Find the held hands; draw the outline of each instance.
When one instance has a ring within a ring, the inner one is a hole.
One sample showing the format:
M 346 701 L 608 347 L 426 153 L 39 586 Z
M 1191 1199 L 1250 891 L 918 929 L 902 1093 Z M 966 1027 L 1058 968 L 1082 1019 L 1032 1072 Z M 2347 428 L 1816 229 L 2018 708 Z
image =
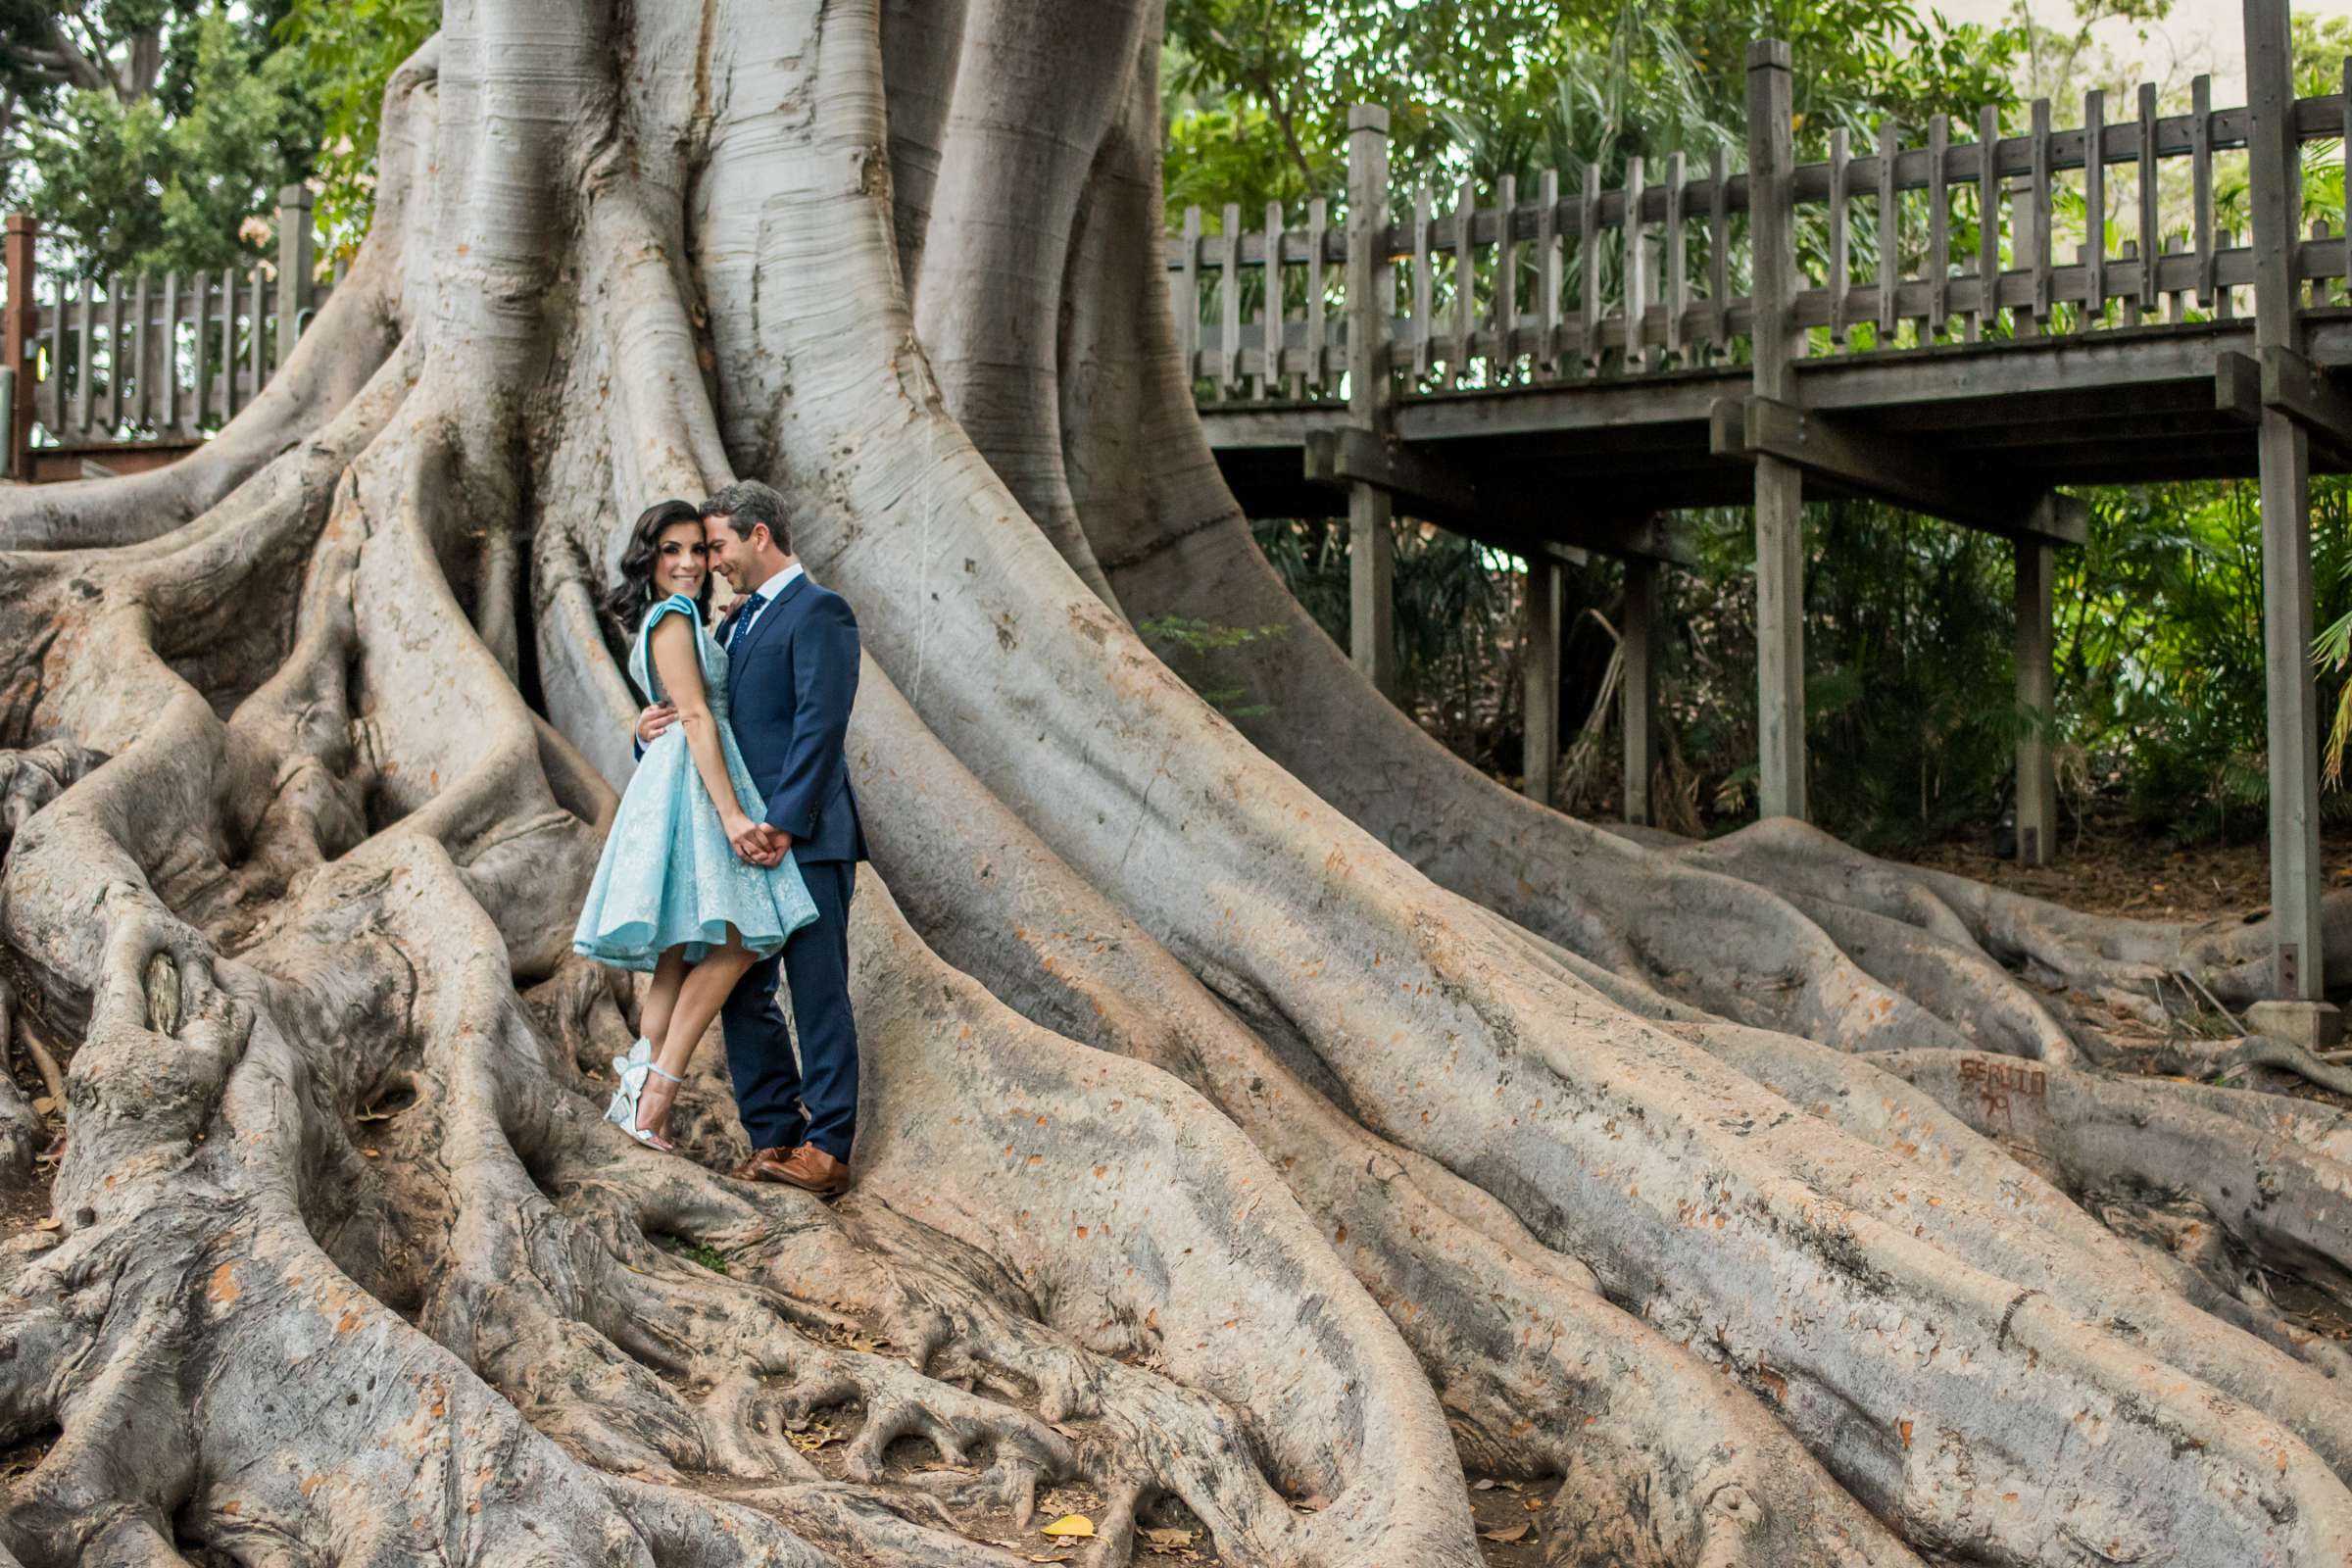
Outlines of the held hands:
M 754 821 L 747 816 L 733 819 L 725 825 L 729 839 L 739 857 L 747 862 L 765 868 L 778 864 L 791 846 L 791 837 L 761 822 Z
M 662 703 L 644 709 L 639 715 L 635 730 L 636 737 L 641 744 L 649 746 L 677 720 L 677 710 L 671 704 Z

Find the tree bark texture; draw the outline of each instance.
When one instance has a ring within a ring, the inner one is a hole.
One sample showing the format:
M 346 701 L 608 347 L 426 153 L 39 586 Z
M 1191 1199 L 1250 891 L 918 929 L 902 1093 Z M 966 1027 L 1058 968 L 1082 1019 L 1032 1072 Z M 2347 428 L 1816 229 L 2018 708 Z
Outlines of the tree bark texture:
M 1228 1564 L 1475 1564 L 1463 1469 L 1540 1484 L 1543 1555 L 1554 1564 L 2329 1563 L 2352 1561 L 2352 1437 L 2335 1344 L 2271 1299 L 2266 1281 L 2352 1297 L 2352 1131 L 2317 1102 L 2120 1075 L 2074 994 L 2159 1016 L 2196 989 L 2249 995 L 2260 937 L 2099 920 L 1869 858 L 1788 821 L 1703 845 L 1577 823 L 1475 776 L 1382 701 L 1284 594 L 1215 475 L 1178 361 L 1158 254 L 1157 6 L 1149 0 L 456 1 L 388 93 L 376 229 L 286 370 L 215 443 L 153 476 L 0 492 L 0 1012 L 19 1049 L 57 1065 L 67 1137 L 48 1196 L 58 1225 L 0 1251 L 0 1562 L 1012 1564 L 1054 1556 L 1041 1510 L 1086 1511 L 1085 1561 L 1121 1564 L 1168 1529 Z M 569 930 L 628 762 L 629 694 L 593 609 L 638 509 L 743 475 L 786 491 L 803 559 L 858 609 L 867 653 L 851 759 L 874 848 L 851 933 L 865 1070 L 857 1191 L 837 1205 L 710 1174 L 741 1151 L 716 1052 L 706 1049 L 678 1115 L 690 1160 L 640 1150 L 599 1119 L 599 1065 L 629 1042 L 632 990 L 568 954 Z M 1129 626 L 1170 612 L 1280 630 L 1173 670 Z M 26 1171 L 48 1129 L 14 1088 L 0 1092 L 0 1162 Z M 1236 726 L 1194 686 L 1246 686 L 1268 710 Z

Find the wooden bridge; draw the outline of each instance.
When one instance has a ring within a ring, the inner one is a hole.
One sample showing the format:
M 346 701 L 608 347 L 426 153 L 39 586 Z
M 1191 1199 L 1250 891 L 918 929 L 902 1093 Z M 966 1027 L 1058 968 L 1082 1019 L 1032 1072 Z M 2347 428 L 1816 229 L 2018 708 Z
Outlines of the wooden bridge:
M 1385 691 L 1393 687 L 1390 513 L 1418 516 L 1526 558 L 1532 609 L 1527 789 L 1547 799 L 1557 743 L 1560 565 L 1588 550 L 1625 560 L 1626 814 L 1645 821 L 1654 768 L 1656 571 L 1686 558 L 1672 512 L 1747 504 L 1756 509 L 1762 811 L 1805 815 L 1801 503 L 1807 496 L 1865 495 L 2016 542 L 2019 700 L 2046 723 L 2051 709 L 2052 552 L 2084 539 L 2085 510 L 2060 486 L 2258 475 L 2262 483 L 2278 996 L 2320 1000 L 2317 771 L 2308 472 L 2351 466 L 2352 213 L 2303 231 L 2302 148 L 2352 133 L 2352 61 L 2337 94 L 2294 97 L 2286 0 L 2245 0 L 2248 105 L 2215 110 L 2199 77 L 2189 114 L 2160 115 L 2153 85 L 2125 106 L 2088 93 L 2078 127 L 2058 130 L 2045 99 L 2016 136 L 1987 109 L 1969 130 L 1937 116 L 1919 136 L 1886 122 L 1861 151 L 1835 130 L 1826 163 L 1794 162 L 1789 50 L 1774 40 L 1750 46 L 1743 168 L 1718 146 L 1699 170 L 1682 153 L 1653 168 L 1630 158 L 1622 188 L 1604 190 L 1594 168 L 1569 192 L 1545 170 L 1531 200 L 1506 176 L 1493 191 L 1412 192 L 1406 220 L 1390 222 L 1385 109 L 1351 111 L 1344 219 L 1313 201 L 1296 225 L 1273 206 L 1255 230 L 1229 205 L 1212 236 L 1196 207 L 1167 247 L 1176 321 L 1219 466 L 1251 515 L 1350 515 L 1353 657 Z M 2023 858 L 2046 859 L 2057 824 L 2050 750 L 2039 727 L 2019 749 L 2018 840 Z

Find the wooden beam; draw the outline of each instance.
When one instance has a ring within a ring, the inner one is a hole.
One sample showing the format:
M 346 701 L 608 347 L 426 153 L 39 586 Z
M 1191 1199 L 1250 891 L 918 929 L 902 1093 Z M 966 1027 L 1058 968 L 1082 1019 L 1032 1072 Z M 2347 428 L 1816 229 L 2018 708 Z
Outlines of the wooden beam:
M 1553 502 L 1536 502 L 1519 491 L 1483 487 L 1447 458 L 1386 441 L 1357 428 L 1307 431 L 1304 452 L 1305 478 L 1322 485 L 1374 488 L 1389 496 L 1392 508 L 1515 554 L 1577 562 L 1579 550 L 1644 559 L 1691 567 L 1699 564 L 1686 528 L 1654 515 L 1579 516 Z
M 1710 449 L 1718 458 L 1772 459 L 1906 509 L 2013 538 L 2044 538 L 2054 543 L 2080 545 L 2087 537 L 2087 512 L 2081 502 L 2046 491 L 2036 495 L 2006 491 L 1976 466 L 1953 462 L 1929 445 L 1880 431 L 1863 431 L 1838 417 L 1763 396 L 1718 399 L 1710 422 Z
M 1388 207 L 1388 112 L 1381 107 L 1357 105 L 1348 115 L 1348 207 L 1346 221 L 1348 400 L 1347 414 L 1350 432 L 1375 443 L 1392 427 L 1394 392 L 1389 335 L 1394 310 L 1394 270 L 1375 243 Z M 1394 699 L 1396 689 L 1390 496 L 1383 489 L 1360 483 L 1349 490 L 1350 657 L 1382 695 Z M 1222 283 L 1228 303 L 1237 296 L 1239 279 L 1229 270 Z
M 1563 600 L 1563 568 L 1556 563 L 1540 558 L 1529 561 L 1526 578 L 1526 632 L 1529 643 L 1523 653 L 1524 706 L 1523 793 L 1542 806 L 1554 805 L 1560 739 L 1560 640 Z

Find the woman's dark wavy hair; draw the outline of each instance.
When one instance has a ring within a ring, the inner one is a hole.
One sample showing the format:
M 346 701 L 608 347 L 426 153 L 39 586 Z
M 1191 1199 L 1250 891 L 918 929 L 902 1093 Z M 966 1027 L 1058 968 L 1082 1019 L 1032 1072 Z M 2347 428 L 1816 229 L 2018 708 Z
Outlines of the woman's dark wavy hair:
M 679 523 L 700 522 L 701 511 L 694 503 L 673 499 L 660 502 L 647 509 L 636 521 L 619 564 L 619 581 L 603 601 L 604 612 L 625 639 L 634 633 L 647 609 L 661 596 L 653 589 L 661 534 Z M 707 621 L 715 573 L 709 573 L 697 601 L 697 609 Z

